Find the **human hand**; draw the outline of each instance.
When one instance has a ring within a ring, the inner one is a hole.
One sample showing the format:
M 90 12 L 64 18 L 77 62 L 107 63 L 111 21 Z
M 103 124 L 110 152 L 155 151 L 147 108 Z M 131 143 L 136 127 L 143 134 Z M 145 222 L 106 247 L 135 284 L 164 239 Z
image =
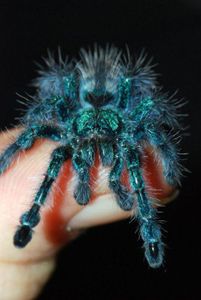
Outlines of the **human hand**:
M 30 207 L 34 194 L 41 182 L 49 161 L 50 153 L 57 147 L 55 142 L 41 140 L 36 142 L 32 148 L 19 156 L 9 169 L 0 177 L 0 271 L 0 288 L 1 300 L 35 299 L 55 268 L 55 258 L 56 254 L 61 247 L 75 238 L 79 235 L 80 230 L 90 227 L 116 221 L 130 217 L 135 212 L 126 212 L 120 209 L 116 203 L 115 198 L 109 189 L 107 183 L 107 177 L 109 172 L 109 168 L 101 167 L 97 157 L 95 165 L 91 171 L 93 190 L 91 202 L 86 206 L 79 206 L 73 197 L 73 188 L 75 184 L 75 176 L 71 167 L 71 162 L 69 161 L 64 165 L 49 197 L 47 203 L 43 208 L 41 214 L 41 221 L 35 229 L 35 233 L 31 242 L 24 249 L 18 249 L 13 246 L 13 237 L 21 215 L 25 211 Z M 145 177 L 151 187 L 157 188 L 159 192 L 157 196 L 163 204 L 174 198 L 176 193 L 173 188 L 167 185 L 163 178 L 160 163 L 155 166 L 151 152 L 148 148 L 148 156 L 144 164 L 144 168 L 149 171 Z M 11 138 L 15 138 L 21 129 L 17 129 L 0 135 L 0 146 L 2 150 L 11 142 Z M 126 174 L 124 174 L 124 179 L 126 184 Z

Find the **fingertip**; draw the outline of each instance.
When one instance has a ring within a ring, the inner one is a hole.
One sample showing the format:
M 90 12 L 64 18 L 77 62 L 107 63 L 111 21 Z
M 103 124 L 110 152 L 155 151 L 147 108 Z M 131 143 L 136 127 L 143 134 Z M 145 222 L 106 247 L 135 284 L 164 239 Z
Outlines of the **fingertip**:
M 122 220 L 130 217 L 134 214 L 134 210 L 127 212 L 129 211 L 124 211 L 119 207 L 113 194 L 109 193 L 111 194 L 104 194 L 97 196 L 95 200 L 74 216 L 70 221 L 67 226 L 67 230 L 71 229 L 74 230 L 83 228 L 87 228 L 91 227 L 110 223 Z
M 157 154 L 155 149 L 149 145 L 150 146 L 146 146 L 144 150 L 145 154 L 142 158 L 143 172 L 143 176 L 147 186 L 147 191 L 151 198 L 154 198 L 158 200 L 163 204 L 165 204 L 175 199 L 178 194 L 178 191 L 175 186 L 172 186 L 168 184 L 164 176 L 163 171 L 162 163 L 159 158 Z

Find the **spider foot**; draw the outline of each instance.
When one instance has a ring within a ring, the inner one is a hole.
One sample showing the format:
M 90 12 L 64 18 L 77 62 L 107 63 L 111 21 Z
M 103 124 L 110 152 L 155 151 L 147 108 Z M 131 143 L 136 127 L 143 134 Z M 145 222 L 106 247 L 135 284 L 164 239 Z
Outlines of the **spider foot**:
M 76 202 L 80 205 L 84 205 L 88 204 L 91 194 L 89 184 L 87 183 L 79 183 L 74 194 L 74 196 L 76 200 Z
M 29 243 L 32 238 L 32 234 L 33 232 L 31 227 L 26 225 L 23 225 L 19 227 L 14 236 L 14 245 L 19 248 L 23 248 L 24 247 Z
M 124 190 L 120 190 L 122 191 L 119 191 L 117 200 L 120 207 L 122 209 L 125 211 L 129 211 L 133 209 L 134 202 L 134 198 L 132 194 L 130 194 L 126 191 Z
M 155 241 L 147 244 L 145 244 L 145 256 L 149 264 L 152 268 L 156 268 L 160 267 L 163 261 L 163 248 L 161 244 L 161 243 Z

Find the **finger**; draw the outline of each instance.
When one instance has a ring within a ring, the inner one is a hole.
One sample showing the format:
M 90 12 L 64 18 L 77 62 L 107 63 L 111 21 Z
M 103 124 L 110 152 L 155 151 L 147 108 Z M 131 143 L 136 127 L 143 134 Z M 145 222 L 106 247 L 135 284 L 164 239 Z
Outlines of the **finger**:
M 0 177 L 0 193 L 1 197 L 0 206 L 1 219 L 0 220 L 0 242 L 1 246 L 0 255 L 0 278 L 9 278 L 10 287 L 16 283 L 16 270 L 21 273 L 19 286 L 21 291 L 21 297 L 18 299 L 27 299 L 27 290 L 31 291 L 32 286 L 33 293 L 37 294 L 44 283 L 48 278 L 54 267 L 54 255 L 61 246 L 78 235 L 76 229 L 80 229 L 103 224 L 119 220 L 130 217 L 133 212 L 125 212 L 119 208 L 108 186 L 108 177 L 110 168 L 102 167 L 97 157 L 95 164 L 91 170 L 91 176 L 93 180 L 91 183 L 93 192 L 92 199 L 88 205 L 84 207 L 78 205 L 73 197 L 73 193 L 76 182 L 76 177 L 70 161 L 65 163 L 41 212 L 41 222 L 35 229 L 35 233 L 32 241 L 28 244 L 26 248 L 19 250 L 13 246 L 13 235 L 19 222 L 20 217 L 25 210 L 29 209 L 35 194 L 42 180 L 48 165 L 51 153 L 58 145 L 55 142 L 41 140 L 36 142 L 32 148 L 25 152 L 21 153 L 9 169 Z M 147 154 L 148 160 L 144 162 L 144 175 L 147 182 L 158 189 L 162 186 L 163 190 L 160 195 L 161 199 L 169 197 L 174 190 L 166 184 L 162 174 L 162 170 L 160 166 L 154 169 L 155 164 L 150 164 L 153 155 Z M 19 133 L 20 129 L 18 129 L 0 136 L 0 145 L 3 150 Z M 147 175 L 151 173 L 157 174 L 157 179 L 154 183 L 152 178 Z M 122 181 L 127 181 L 127 174 L 124 174 Z M 12 288 L 6 289 L 12 293 Z M 7 276 L 1 276 L 6 272 Z M 26 281 L 30 279 L 29 283 Z
M 96 171 L 96 176 L 94 176 L 94 172 L 92 170 L 93 176 L 96 179 L 93 185 L 93 198 L 97 199 L 94 201 L 83 210 L 82 210 L 73 217 L 68 224 L 67 228 L 70 232 L 73 230 L 81 228 L 87 228 L 93 226 L 101 225 L 113 222 L 133 216 L 134 210 L 130 212 L 125 212 L 118 206 L 114 195 L 109 188 L 108 183 L 109 174 L 111 168 L 107 167 L 102 167 L 97 157 L 94 167 Z M 156 160 L 156 155 L 155 151 L 151 146 L 147 146 L 145 150 L 146 155 L 142 157 L 142 162 L 143 176 L 146 183 L 147 189 L 150 197 L 154 199 L 158 199 L 161 204 L 165 204 L 173 200 L 177 196 L 178 192 L 176 189 L 168 184 L 167 183 L 163 175 L 162 162 Z M 127 170 L 124 170 L 122 176 L 121 181 L 129 190 L 130 188 Z
M 1 300 L 29 300 L 36 299 L 42 288 L 49 278 L 53 271 L 55 267 L 55 262 L 54 258 L 50 258 L 40 261 L 33 261 L 29 263 L 5 262 L 0 261 L 0 290 Z
M 0 251 L 0 292 L 2 299 L 31 299 L 35 298 L 44 284 L 48 279 L 55 266 L 54 256 L 57 251 L 62 245 L 76 236 L 78 232 L 69 233 L 66 229 L 67 224 L 72 217 L 85 208 L 78 205 L 73 197 L 73 190 L 76 183 L 75 175 L 72 170 L 71 162 L 67 161 L 64 165 L 49 197 L 46 204 L 41 211 L 41 222 L 35 229 L 35 233 L 31 242 L 23 249 L 18 249 L 13 246 L 13 237 L 21 216 L 23 212 L 30 208 L 31 203 L 38 188 L 42 180 L 48 165 L 51 152 L 58 146 L 53 142 L 41 140 L 35 143 L 33 147 L 29 150 L 20 154 L 16 160 L 0 178 L 0 193 L 1 197 L 0 206 L 0 242 L 1 246 Z M 0 136 L 0 140 L 1 150 L 5 149 L 16 137 L 21 130 L 15 130 Z M 120 218 L 125 217 L 124 212 L 120 212 Z
M 170 186 L 165 179 L 164 175 L 163 174 L 162 162 L 160 160 L 156 149 L 147 144 L 144 150 L 145 154 L 142 158 L 143 173 L 144 179 L 146 183 L 147 189 L 150 196 L 150 197 L 155 198 L 159 200 L 161 204 L 165 204 L 175 199 L 178 194 L 178 190 L 173 186 Z
M 115 198 L 108 186 L 108 179 L 110 168 L 103 168 L 97 158 L 91 171 L 92 183 L 92 200 L 90 204 L 85 207 L 78 205 L 74 199 L 73 193 L 76 182 L 76 178 L 70 161 L 66 162 L 63 167 L 44 208 L 41 213 L 42 217 L 42 221 L 36 228 L 33 240 L 23 251 L 12 247 L 12 240 L 14 231 L 19 221 L 21 214 L 29 208 L 33 198 L 43 178 L 43 175 L 48 166 L 50 154 L 58 145 L 50 141 L 37 141 L 32 148 L 25 153 L 22 153 L 12 166 L 1 176 L 0 185 L 1 200 L 0 205 L 0 210 L 2 213 L 2 217 L 0 221 L 2 231 L 7 234 L 0 236 L 1 247 L 0 259 L 9 260 L 9 258 L 26 261 L 31 259 L 35 260 L 48 257 L 55 253 L 59 247 L 69 239 L 73 238 L 76 233 L 69 233 L 69 229 L 84 228 L 111 222 L 127 218 L 133 214 L 133 212 L 126 212 L 120 209 L 116 203 Z M 150 188 L 150 194 L 159 198 L 165 201 L 174 195 L 173 188 L 168 185 L 163 178 L 161 165 L 154 162 L 153 149 L 147 147 L 147 156 L 143 163 L 144 177 Z M 3 149 L 10 142 L 11 136 L 15 136 L 18 132 L 14 131 L 8 135 L 3 135 L 1 139 L 1 144 Z M 122 176 L 122 180 L 128 186 L 127 172 Z M 38 245 L 43 245 L 38 252 Z

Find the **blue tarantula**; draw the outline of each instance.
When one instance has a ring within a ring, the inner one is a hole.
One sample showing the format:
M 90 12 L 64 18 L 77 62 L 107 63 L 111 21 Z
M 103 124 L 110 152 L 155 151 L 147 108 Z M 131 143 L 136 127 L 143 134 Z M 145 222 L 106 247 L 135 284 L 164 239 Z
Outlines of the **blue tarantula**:
M 71 61 L 63 60 L 60 55 L 57 63 L 51 54 L 46 61 L 47 67 L 39 71 L 40 75 L 35 82 L 37 89 L 34 104 L 30 106 L 22 119 L 22 123 L 25 129 L 14 142 L 0 155 L 0 170 L 1 174 L 7 169 L 20 150 L 30 149 L 37 138 L 48 138 L 61 144 L 53 152 L 44 179 L 35 196 L 32 206 L 20 217 L 20 223 L 14 236 L 14 245 L 21 248 L 26 246 L 32 238 L 33 228 L 39 223 L 41 206 L 45 204 L 47 196 L 51 189 L 53 183 L 56 179 L 62 166 L 66 160 L 72 159 L 73 167 L 77 174 L 78 182 L 74 194 L 75 199 L 79 205 L 85 205 L 89 202 L 91 193 L 89 182 L 90 178 L 89 171 L 94 162 L 95 152 L 99 153 L 102 165 L 111 167 L 108 184 L 111 190 L 115 194 L 118 205 L 124 210 L 129 211 L 136 207 L 136 218 L 139 224 L 139 232 L 144 244 L 146 259 L 151 267 L 156 268 L 163 263 L 164 247 L 161 237 L 161 231 L 156 214 L 156 209 L 147 192 L 147 187 L 143 179 L 140 159 L 144 153 L 144 143 L 149 144 L 156 149 L 162 163 L 164 176 L 168 183 L 174 186 L 178 184 L 180 180 L 181 171 L 176 144 L 172 138 L 174 130 L 178 127 L 177 114 L 178 102 L 174 101 L 162 92 L 156 81 L 156 75 L 149 60 L 146 64 L 146 55 L 142 54 L 133 63 L 129 55 L 125 56 L 117 48 L 108 46 L 104 49 L 95 47 L 94 52 L 81 50 L 81 59 L 77 61 Z M 121 177 L 124 168 L 128 171 L 130 189 L 122 184 Z

